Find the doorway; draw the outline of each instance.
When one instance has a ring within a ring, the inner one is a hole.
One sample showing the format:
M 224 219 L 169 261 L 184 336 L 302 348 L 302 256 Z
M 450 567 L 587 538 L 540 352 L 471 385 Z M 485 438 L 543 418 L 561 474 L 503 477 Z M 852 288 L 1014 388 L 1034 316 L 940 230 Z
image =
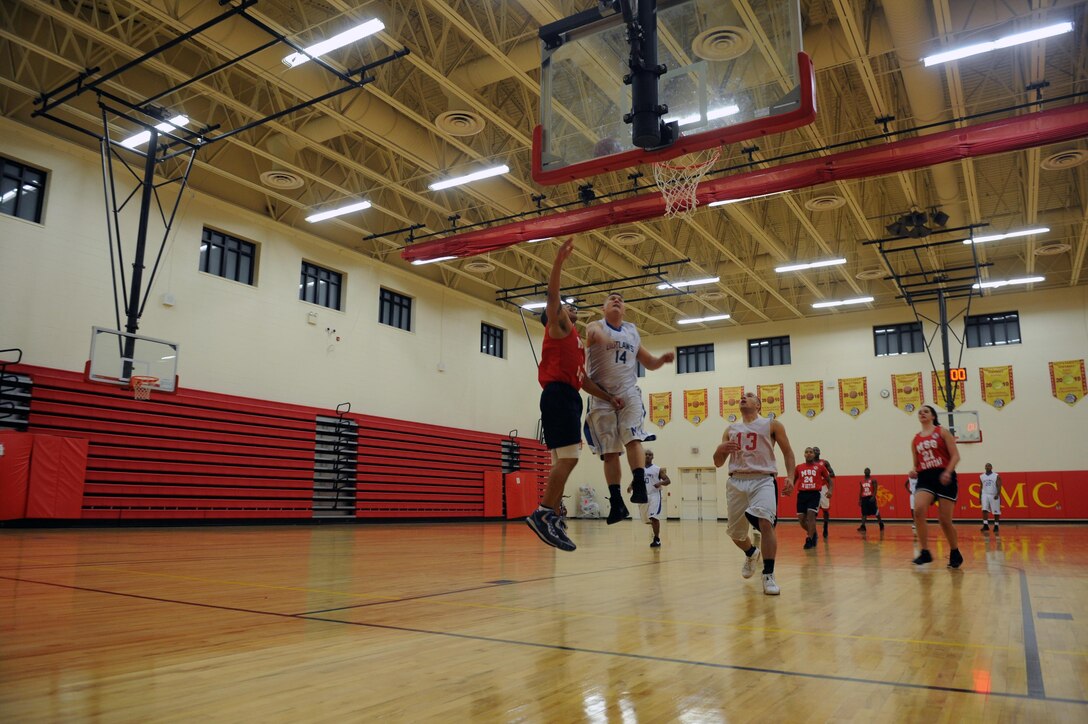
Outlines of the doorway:
M 679 500 L 675 510 L 668 510 L 670 518 L 675 514 L 682 520 L 718 520 L 718 497 L 716 469 L 712 468 L 679 468 Z

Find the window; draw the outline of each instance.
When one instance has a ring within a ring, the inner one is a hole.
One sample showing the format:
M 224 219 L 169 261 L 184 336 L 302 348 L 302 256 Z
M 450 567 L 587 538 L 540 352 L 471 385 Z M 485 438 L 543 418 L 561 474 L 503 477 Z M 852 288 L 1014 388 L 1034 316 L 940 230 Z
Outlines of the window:
M 1017 312 L 1011 311 L 995 314 L 968 316 L 965 323 L 966 338 L 968 347 L 981 347 L 1021 343 L 1019 317 Z
M 749 340 L 749 367 L 758 367 L 791 364 L 790 338 L 786 336 Z
M 714 349 L 713 344 L 704 344 L 679 347 L 677 349 L 677 374 L 710 371 L 714 371 Z
M 504 330 L 486 323 L 481 323 L 481 353 L 501 358 L 504 358 Z
M 925 345 L 920 322 L 877 326 L 873 328 L 875 356 L 892 356 L 904 354 L 925 352 Z
M 389 325 L 407 331 L 411 331 L 411 321 L 412 301 L 410 297 L 382 288 L 380 292 L 380 308 L 379 323 Z
M 46 172 L 38 170 L 6 158 L 0 158 L 2 166 L 2 175 L 0 175 L 0 213 L 20 218 L 37 223 L 41 223 L 44 198 Z
M 342 276 L 339 272 L 332 271 L 307 262 L 302 262 L 299 290 L 299 299 L 308 302 L 337 310 L 341 310 Z
M 199 270 L 205 272 L 249 285 L 253 285 L 257 245 L 210 229 L 204 228 L 200 250 Z

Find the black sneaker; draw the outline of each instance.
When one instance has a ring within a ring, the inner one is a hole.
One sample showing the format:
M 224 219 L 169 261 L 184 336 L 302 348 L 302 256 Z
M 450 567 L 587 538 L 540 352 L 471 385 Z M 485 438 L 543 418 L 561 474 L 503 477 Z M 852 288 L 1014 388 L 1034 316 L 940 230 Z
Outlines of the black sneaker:
M 880 522 L 879 520 L 879 529 L 880 531 L 884 531 L 885 527 L 885 523 L 881 520 Z
M 661 545 L 660 539 L 656 537 L 655 537 L 651 543 L 650 546 L 652 548 L 659 548 Z
M 980 530 L 983 532 L 989 532 L 989 526 L 987 525 L 983 525 Z
M 630 517 L 629 512 L 625 504 L 620 500 L 612 502 L 609 513 L 607 517 L 607 524 L 610 525 L 620 522 Z
M 539 509 L 525 519 L 527 524 L 539 537 L 546 544 L 564 551 L 572 551 L 577 548 L 565 533 L 565 525 L 557 514 L 553 511 L 545 509 Z
M 866 526 L 863 524 L 857 528 L 857 531 L 862 532 L 866 532 Z
M 993 530 L 995 535 L 999 535 L 999 526 L 995 525 Z
M 815 547 L 815 543 L 814 539 L 810 537 L 806 537 L 805 542 L 803 548 L 804 550 L 808 550 Z
M 960 567 L 964 560 L 962 555 L 958 549 L 953 549 L 950 554 L 948 566 L 950 568 L 956 569 Z
M 912 562 L 916 565 L 921 565 L 929 563 L 933 560 L 931 553 L 928 549 L 922 549 L 920 553 Z
M 644 504 L 648 502 L 646 486 L 645 482 L 641 483 L 632 480 L 632 490 L 630 499 L 633 504 Z
M 828 528 L 825 526 L 823 529 L 822 536 L 825 539 L 829 538 L 828 537 Z

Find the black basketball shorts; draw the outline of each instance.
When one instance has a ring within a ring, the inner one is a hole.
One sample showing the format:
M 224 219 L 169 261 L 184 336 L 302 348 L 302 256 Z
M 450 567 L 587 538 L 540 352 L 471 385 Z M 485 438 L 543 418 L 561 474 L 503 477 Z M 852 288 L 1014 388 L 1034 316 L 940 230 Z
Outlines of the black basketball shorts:
M 550 382 L 543 388 L 540 399 L 540 408 L 543 432 L 546 446 L 550 451 L 568 446 L 581 444 L 581 420 L 583 405 L 580 393 L 568 384 L 561 382 Z

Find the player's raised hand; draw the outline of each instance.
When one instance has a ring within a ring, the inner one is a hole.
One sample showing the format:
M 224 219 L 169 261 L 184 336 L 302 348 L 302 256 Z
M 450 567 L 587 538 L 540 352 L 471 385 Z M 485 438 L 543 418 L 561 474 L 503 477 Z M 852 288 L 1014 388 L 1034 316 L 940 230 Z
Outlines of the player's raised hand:
M 561 237 L 562 243 L 557 253 L 556 260 L 557 263 L 563 263 L 572 253 L 573 250 L 574 236 Z

